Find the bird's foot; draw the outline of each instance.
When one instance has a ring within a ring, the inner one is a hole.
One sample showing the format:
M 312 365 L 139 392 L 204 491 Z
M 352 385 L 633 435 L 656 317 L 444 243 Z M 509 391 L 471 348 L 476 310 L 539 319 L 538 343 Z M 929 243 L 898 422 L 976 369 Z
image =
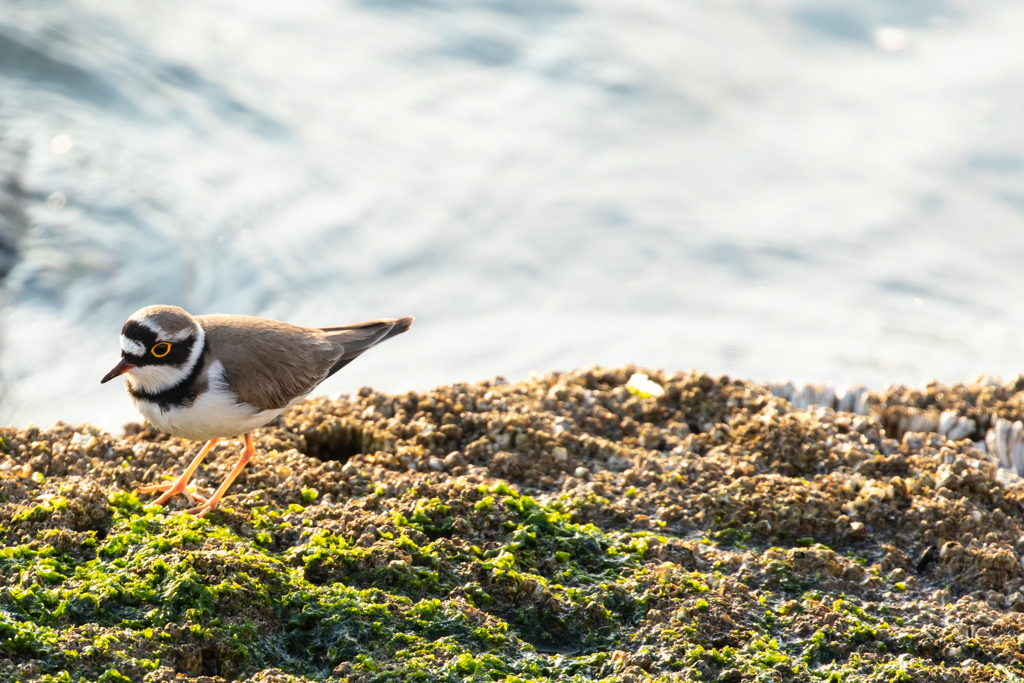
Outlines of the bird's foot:
M 200 502 L 201 504 L 186 510 L 185 512 L 196 516 L 197 517 L 202 517 L 214 510 L 219 506 L 219 499 L 215 497 L 211 499 L 207 499 L 203 498 Z
M 197 503 L 200 505 L 206 504 L 209 501 L 206 497 L 198 493 L 194 489 L 190 492 L 186 490 L 185 494 L 191 505 L 196 505 Z
M 200 504 L 208 502 L 206 498 L 196 493 L 188 488 L 188 480 L 183 477 L 180 477 L 173 482 L 166 484 L 160 484 L 136 488 L 136 494 L 146 494 L 162 492 L 162 496 L 151 502 L 151 504 L 162 505 L 175 495 L 179 493 L 184 494 L 188 500 L 190 504 L 195 505 L 198 499 Z

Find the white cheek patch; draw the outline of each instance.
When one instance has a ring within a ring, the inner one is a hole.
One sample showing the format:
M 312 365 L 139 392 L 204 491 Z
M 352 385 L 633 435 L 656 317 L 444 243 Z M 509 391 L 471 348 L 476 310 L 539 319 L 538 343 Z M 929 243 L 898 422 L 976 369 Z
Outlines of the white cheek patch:
M 146 365 L 133 368 L 126 373 L 126 377 L 133 388 L 149 393 L 157 393 L 178 384 L 190 373 L 176 366 L 156 365 Z
M 122 334 L 120 337 L 120 345 L 123 352 L 130 355 L 143 356 L 146 351 L 146 347 L 135 340 L 129 338 Z

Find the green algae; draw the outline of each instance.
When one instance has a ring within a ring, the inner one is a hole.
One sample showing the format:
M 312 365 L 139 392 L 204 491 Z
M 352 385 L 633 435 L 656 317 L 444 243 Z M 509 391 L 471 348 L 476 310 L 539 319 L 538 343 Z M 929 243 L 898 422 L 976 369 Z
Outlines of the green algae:
M 486 552 L 467 550 L 460 557 L 478 563 L 488 575 L 489 593 L 466 591 L 467 607 L 492 615 L 488 627 L 424 594 L 447 594 L 461 586 L 457 576 L 441 575 L 439 556 L 450 552 L 429 541 L 423 546 L 402 535 L 394 546 L 412 556 L 412 562 L 370 567 L 365 563 L 372 551 L 323 529 L 309 535 L 306 543 L 281 553 L 267 548 L 266 538 L 258 536 L 249 539 L 212 520 L 168 514 L 161 507 L 143 507 L 133 494 L 113 494 L 108 507 L 113 523 L 84 558 L 57 552 L 51 545 L 35 548 L 30 544 L 3 548 L 0 569 L 18 574 L 25 588 L 8 589 L 10 615 L 1 621 L 4 655 L 32 656 L 49 676 L 66 670 L 73 678 L 106 676 L 106 681 L 151 668 L 152 663 L 166 659 L 183 638 L 221 652 L 221 675 L 272 664 L 303 675 L 324 676 L 341 662 L 355 660 L 372 644 L 393 659 L 391 675 L 402 679 L 427 666 L 423 661 L 427 651 L 436 657 L 438 648 L 461 654 L 441 671 L 465 676 L 468 672 L 506 673 L 507 665 L 489 653 L 496 648 L 531 649 L 527 641 L 551 639 L 556 631 L 563 640 L 578 639 L 591 648 L 607 646 L 615 629 L 604 624 L 632 618 L 635 600 L 624 599 L 610 585 L 598 583 L 611 569 L 639 564 L 644 541 L 624 534 L 608 537 L 595 527 L 570 522 L 562 504 L 541 505 L 507 487 L 473 493 L 493 500 L 490 508 L 475 508 L 474 524 L 489 525 L 486 513 L 501 508 L 503 521 L 498 527 L 505 542 Z M 439 499 L 417 500 L 408 519 L 396 514 L 396 524 L 441 539 L 450 528 L 449 510 Z M 552 612 L 549 608 L 516 609 L 516 596 L 526 587 L 544 592 L 566 611 Z M 262 507 L 253 509 L 252 527 L 275 532 L 289 524 L 280 520 L 283 512 Z M 80 636 L 87 624 L 111 630 L 93 639 L 77 656 L 59 646 Z M 318 584 L 308 578 L 323 572 L 326 564 L 346 568 L 346 580 Z M 570 571 L 551 572 L 549 557 L 558 552 L 575 559 L 578 565 Z M 383 674 L 379 655 L 372 661 L 359 660 L 355 670 Z M 150 668 L 131 656 L 141 642 L 149 655 Z M 551 582 L 574 580 L 583 587 L 571 587 Z M 530 676 L 529 667 L 507 670 Z M 259 630 L 248 625 L 264 621 Z M 38 507 L 26 519 L 36 519 Z
M 15 524 L 26 522 L 42 521 L 50 517 L 53 513 L 67 508 L 67 500 L 61 497 L 57 497 L 46 501 L 23 511 L 14 516 L 10 521 Z
M 566 680 L 602 670 L 604 659 L 582 656 L 586 651 L 596 656 L 627 637 L 625 630 L 640 619 L 645 603 L 642 583 L 621 584 L 622 569 L 641 569 L 650 533 L 605 533 L 592 524 L 571 523 L 571 500 L 543 504 L 506 486 L 471 490 L 471 523 L 500 530 L 493 548 L 451 550 L 442 544 L 450 509 L 437 498 L 415 501 L 412 514 L 397 523 L 427 536 L 423 545 L 402 534 L 393 547 L 408 552 L 413 561 L 369 568 L 370 549 L 354 545 L 353 540 L 320 529 L 288 552 L 274 552 L 257 535 L 249 539 L 212 520 L 170 514 L 155 506 L 143 507 L 132 493 L 111 495 L 109 512 L 112 522 L 102 541 L 92 540 L 91 552 L 77 558 L 48 546 L 20 545 L 4 548 L 0 568 L 18 573 L 25 588 L 8 590 L 13 615 L 3 621 L 4 654 L 34 658 L 46 675 L 115 680 L 136 675 L 174 657 L 183 641 L 219 653 L 219 675 L 272 666 L 314 677 L 327 675 L 342 662 L 354 662 L 352 672 L 382 680 L 434 680 L 438 673 L 451 677 L 486 676 L 489 680 L 558 678 Z M 509 663 L 508 655 L 573 643 L 573 663 Z M 479 564 L 487 589 L 437 571 L 442 556 Z M 289 512 L 253 508 L 252 527 L 276 531 L 289 523 L 279 520 Z M 310 582 L 327 563 L 346 568 L 346 582 Z M 464 588 L 465 609 L 460 610 L 426 594 L 445 595 Z M 61 645 L 83 637 L 95 625 L 107 629 L 77 651 Z M 689 591 L 707 592 L 700 574 L 683 579 Z M 439 670 L 434 664 L 442 652 L 452 658 Z M 701 598 L 695 609 L 706 610 L 709 604 Z M 374 658 L 361 659 L 373 644 Z M 132 656 L 143 648 L 150 657 Z
M 75 681 L 212 680 L 485 681 L 798 681 L 1011 680 L 1020 676 L 1019 619 L 1008 603 L 1020 571 L 1004 541 L 1019 538 L 1020 500 L 983 479 L 966 445 L 902 446 L 884 440 L 876 424 L 791 411 L 756 385 L 720 378 L 648 374 L 666 386 L 665 397 L 640 399 L 621 388 L 632 370 L 582 372 L 515 385 L 458 386 L 414 396 L 388 397 L 365 390 L 353 402 L 321 403 L 258 437 L 258 455 L 218 512 L 199 520 L 154 507 L 119 489 L 144 476 L 159 481 L 169 457 L 180 468 L 188 453 L 152 434 L 121 442 L 99 435 L 93 452 L 69 448 L 70 433 L 12 432 L 5 437 L 15 453 L 51 453 L 45 480 L 0 478 L 5 502 L 0 514 L 0 680 Z M 932 539 L 950 544 L 928 570 L 915 569 L 916 537 L 924 522 L 935 524 Z M 73 485 L 64 472 L 84 471 L 85 459 L 107 478 L 101 490 L 89 476 Z M 951 466 L 958 479 L 936 496 L 939 462 Z M 344 451 L 349 464 L 313 460 L 358 443 L 361 452 Z M 574 420 L 555 433 L 550 425 L 553 414 Z M 972 543 L 962 534 L 972 524 L 983 528 Z M 852 518 L 871 520 L 872 529 L 850 527 Z

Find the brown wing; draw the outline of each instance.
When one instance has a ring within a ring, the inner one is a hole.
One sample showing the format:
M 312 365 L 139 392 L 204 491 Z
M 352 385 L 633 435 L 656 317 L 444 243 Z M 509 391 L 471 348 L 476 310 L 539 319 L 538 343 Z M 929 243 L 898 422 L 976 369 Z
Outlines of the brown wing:
M 343 347 L 343 353 L 330 369 L 327 376 L 331 376 L 371 347 L 408 330 L 415 319 L 410 316 L 399 318 L 383 319 L 335 327 L 321 328 L 325 338 Z
M 294 399 L 308 393 L 324 380 L 376 344 L 409 329 L 414 318 L 385 319 L 343 326 L 318 329 L 301 327 L 256 317 L 244 316 L 212 315 L 196 317 L 206 332 L 210 355 L 220 360 L 225 368 L 225 380 L 241 401 L 262 410 L 283 408 Z
M 294 399 L 308 393 L 326 378 L 327 374 L 343 353 L 343 349 L 329 340 L 318 330 L 250 316 L 211 315 L 196 317 L 205 330 L 209 354 L 220 361 L 224 367 L 224 379 L 241 401 L 262 410 L 282 408 Z

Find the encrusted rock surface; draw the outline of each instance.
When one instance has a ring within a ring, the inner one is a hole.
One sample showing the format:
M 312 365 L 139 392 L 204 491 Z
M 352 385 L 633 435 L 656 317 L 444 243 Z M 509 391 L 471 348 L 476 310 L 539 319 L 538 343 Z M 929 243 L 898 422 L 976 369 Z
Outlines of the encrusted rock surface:
M 1024 486 L 998 474 L 994 458 L 975 446 L 996 419 L 1021 420 L 1024 382 L 895 388 L 870 396 L 871 415 L 794 408 L 764 385 L 695 373 L 644 372 L 666 390 L 660 398 L 634 396 L 625 386 L 637 367 L 537 376 L 523 383 L 485 382 L 391 396 L 364 389 L 352 398 L 308 400 L 256 434 L 257 454 L 217 511 L 201 521 L 179 513 L 184 499 L 159 509 L 131 491 L 182 470 L 199 446 L 132 425 L 121 438 L 84 426 L 4 430 L 0 471 L 0 679 L 14 681 L 465 681 L 469 680 L 936 681 L 1018 680 L 1024 673 Z M 975 420 L 975 431 L 955 442 L 935 432 L 906 431 L 916 414 Z M 200 491 L 211 491 L 230 470 L 241 444 L 219 445 L 194 479 Z

